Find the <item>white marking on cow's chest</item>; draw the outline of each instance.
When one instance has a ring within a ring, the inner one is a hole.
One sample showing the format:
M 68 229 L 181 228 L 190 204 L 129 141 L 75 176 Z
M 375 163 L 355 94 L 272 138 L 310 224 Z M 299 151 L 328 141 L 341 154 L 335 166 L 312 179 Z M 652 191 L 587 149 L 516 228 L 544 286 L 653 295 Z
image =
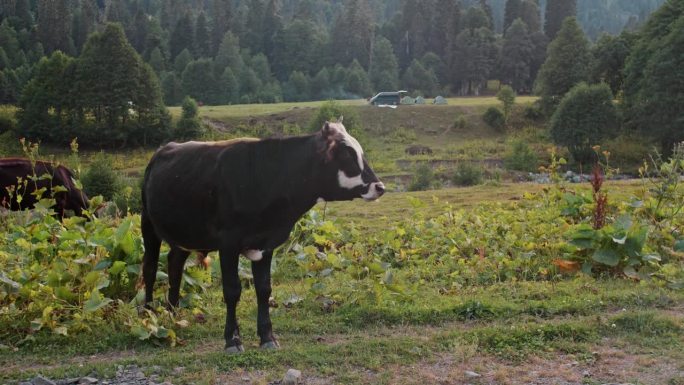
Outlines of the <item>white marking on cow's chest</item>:
M 248 249 L 243 253 L 245 257 L 254 262 L 259 261 L 263 258 L 263 250 Z
M 348 189 L 353 189 L 364 184 L 362 178 L 360 174 L 356 176 L 352 177 L 348 177 L 342 170 L 338 170 L 338 180 L 340 187 Z

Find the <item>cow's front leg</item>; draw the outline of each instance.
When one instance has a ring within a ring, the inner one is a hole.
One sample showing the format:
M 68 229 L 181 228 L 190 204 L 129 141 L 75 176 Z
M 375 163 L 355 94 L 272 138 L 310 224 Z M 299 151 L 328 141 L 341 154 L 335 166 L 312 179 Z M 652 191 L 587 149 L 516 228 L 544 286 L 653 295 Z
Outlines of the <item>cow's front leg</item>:
M 260 338 L 261 348 L 268 349 L 277 349 L 279 345 L 273 334 L 269 311 L 269 300 L 272 291 L 271 284 L 271 270 L 272 250 L 264 250 L 262 254 L 263 256 L 260 260 L 252 262 L 252 270 L 258 306 L 257 323 L 257 332 Z
M 236 308 L 240 298 L 241 292 L 241 285 L 238 273 L 239 252 L 235 249 L 225 249 L 220 251 L 220 262 L 222 274 L 222 283 L 224 298 L 227 310 L 224 336 L 226 343 L 226 352 L 230 354 L 241 353 L 244 349 L 240 338 L 239 329 L 236 316 Z

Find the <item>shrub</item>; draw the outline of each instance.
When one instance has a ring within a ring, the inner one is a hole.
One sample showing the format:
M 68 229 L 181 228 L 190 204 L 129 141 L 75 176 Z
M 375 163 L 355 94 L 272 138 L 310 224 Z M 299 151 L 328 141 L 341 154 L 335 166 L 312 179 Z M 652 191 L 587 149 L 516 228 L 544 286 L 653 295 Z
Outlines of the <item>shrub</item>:
M 100 152 L 95 158 L 93 162 L 81 179 L 85 193 L 91 198 L 100 194 L 106 200 L 111 200 L 121 189 L 121 182 L 120 178 L 117 174 L 111 167 L 111 158 L 107 156 L 104 152 Z
M 5 106 L 0 106 L 0 134 L 4 133 L 8 131 L 14 131 L 16 127 L 16 121 L 14 112 L 13 108 Z
M 427 190 L 433 187 L 436 181 L 434 172 L 429 164 L 423 163 L 416 168 L 414 176 L 412 181 L 408 188 L 410 192 L 411 191 L 420 191 Z
M 114 195 L 113 200 L 116 205 L 124 214 L 129 213 L 140 213 L 142 209 L 142 204 L 141 193 L 143 178 L 124 178 L 122 181 L 122 188 Z
M 461 115 L 455 119 L 453 126 L 453 128 L 461 130 L 465 129 L 467 126 L 467 120 L 465 116 Z
M 535 121 L 540 121 L 544 118 L 544 114 L 540 105 L 539 101 L 535 101 L 534 103 L 525 107 L 524 112 L 524 117 L 527 119 Z
M 314 132 L 320 130 L 326 121 L 336 121 L 340 117 L 344 117 L 343 123 L 348 132 L 353 136 L 360 140 L 364 135 L 361 125 L 360 119 L 357 113 L 353 110 L 344 107 L 338 103 L 332 100 L 323 104 L 318 110 L 310 122 L 308 128 L 310 132 Z
M 509 86 L 505 84 L 497 94 L 497 99 L 502 102 L 504 117 L 506 124 L 508 123 L 510 116 L 512 110 L 515 103 L 516 95 L 515 91 Z
M 482 183 L 483 175 L 483 171 L 480 165 L 470 162 L 460 162 L 458 166 L 451 179 L 453 184 L 459 186 L 470 186 L 477 185 Z
M 606 150 L 610 152 L 610 160 L 612 165 L 619 168 L 625 172 L 634 173 L 643 165 L 644 160 L 649 159 L 649 154 L 653 149 L 653 144 L 650 143 L 641 136 L 637 137 L 624 135 L 621 135 L 604 142 L 602 147 Z
M 404 127 L 401 127 L 391 132 L 388 139 L 392 142 L 406 144 L 415 142 L 417 139 L 416 133 L 412 130 L 408 129 Z
M 506 168 L 512 170 L 532 172 L 537 170 L 538 157 L 523 140 L 514 140 L 504 157 L 504 164 Z
M 550 125 L 550 132 L 553 140 L 557 145 L 567 146 L 575 161 L 583 163 L 591 163 L 596 159 L 592 147 L 615 133 L 618 121 L 617 112 L 613 102 L 613 96 L 609 86 L 605 84 L 589 85 L 581 83 L 570 90 L 563 99 L 551 118 Z
M 182 103 L 182 115 L 176 127 L 175 136 L 177 139 L 186 140 L 201 137 L 203 130 L 202 125 L 198 116 L 198 106 L 196 102 L 193 98 L 186 96 Z
M 487 109 L 483 115 L 483 119 L 486 124 L 495 129 L 500 130 L 504 127 L 505 123 L 505 118 L 503 112 L 496 107 L 492 106 Z

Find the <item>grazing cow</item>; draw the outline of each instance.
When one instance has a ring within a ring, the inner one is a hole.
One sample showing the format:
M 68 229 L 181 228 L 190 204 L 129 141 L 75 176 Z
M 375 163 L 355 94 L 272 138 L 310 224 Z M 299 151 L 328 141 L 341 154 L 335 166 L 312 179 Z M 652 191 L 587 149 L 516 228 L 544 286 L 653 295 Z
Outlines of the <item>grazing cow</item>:
M 34 207 L 40 197 L 36 197 L 34 193 L 36 190 L 45 189 L 42 197 L 55 197 L 55 211 L 60 218 L 64 216 L 65 210 L 72 210 L 77 216 L 82 216 L 84 209 L 88 208 L 88 199 L 85 193 L 78 189 L 72 181 L 73 173 L 66 167 L 48 162 L 40 161 L 33 163 L 29 159 L 13 158 L 0 159 L 0 205 L 7 209 L 14 210 L 29 209 Z M 67 191 L 57 191 L 52 193 L 55 186 L 61 186 Z M 16 200 L 18 195 L 22 197 L 20 201 Z M 23 181 L 19 186 L 18 177 Z
M 273 250 L 286 241 L 295 223 L 320 200 L 336 201 L 360 198 L 370 201 L 379 198 L 384 192 L 384 187 L 364 158 L 362 149 L 357 140 L 348 134 L 341 122 L 326 123 L 320 132 L 307 136 L 273 139 L 241 139 L 218 142 L 170 143 L 160 148 L 153 156 L 145 172 L 143 188 L 141 226 L 145 249 L 143 264 L 146 303 L 152 300 L 161 241 L 169 243 L 168 272 L 170 286 L 168 300 L 171 306 L 178 306 L 180 283 L 184 264 L 191 250 L 204 254 L 215 249 L 219 251 L 224 299 L 227 307 L 225 329 L 226 353 L 243 352 L 236 316 L 236 306 L 241 296 L 241 286 L 238 274 L 238 258 L 241 253 L 251 261 L 258 304 L 257 329 L 262 348 L 277 348 L 278 344 L 272 332 L 268 303 L 271 292 L 270 266 Z

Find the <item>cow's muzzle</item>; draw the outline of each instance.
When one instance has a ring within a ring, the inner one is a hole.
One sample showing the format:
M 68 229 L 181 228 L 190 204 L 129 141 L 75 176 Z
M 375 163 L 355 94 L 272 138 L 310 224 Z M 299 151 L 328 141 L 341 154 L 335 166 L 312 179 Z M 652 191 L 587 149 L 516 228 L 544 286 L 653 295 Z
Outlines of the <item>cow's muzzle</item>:
M 381 182 L 374 182 L 370 184 L 370 185 L 367 193 L 361 195 L 362 198 L 367 201 L 371 201 L 375 200 L 379 198 L 383 195 L 385 191 L 385 187 L 383 183 Z

